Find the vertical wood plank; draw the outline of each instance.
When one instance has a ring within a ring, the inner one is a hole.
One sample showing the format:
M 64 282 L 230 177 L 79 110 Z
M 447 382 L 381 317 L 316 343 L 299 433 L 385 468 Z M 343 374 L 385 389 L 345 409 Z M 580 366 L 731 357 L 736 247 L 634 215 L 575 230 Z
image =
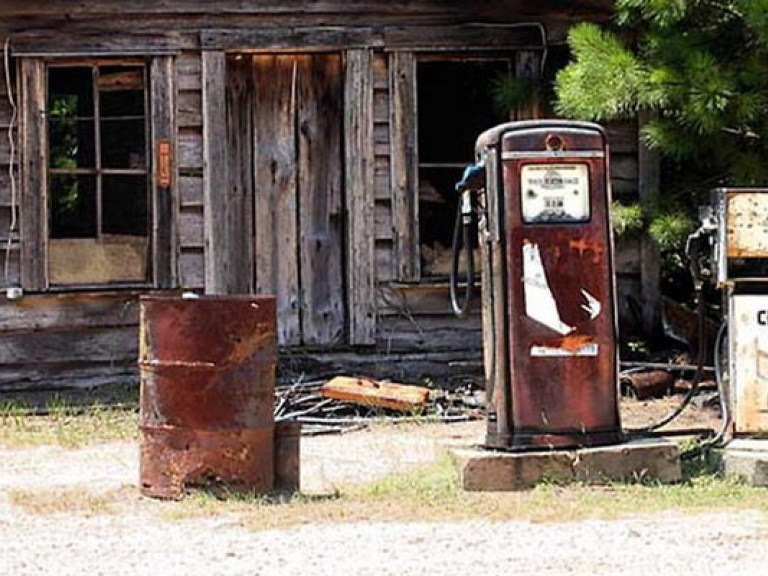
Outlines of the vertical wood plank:
M 253 132 L 251 90 L 252 76 L 250 62 L 245 59 L 235 59 L 228 62 L 227 79 L 227 120 L 228 150 L 227 159 L 229 163 L 228 174 L 229 182 L 227 188 L 229 192 L 230 231 L 232 244 L 231 263 L 238 271 L 238 290 L 248 293 L 253 285 L 253 245 L 250 240 L 253 236 Z
M 21 151 L 22 162 L 21 167 L 21 285 L 27 290 L 34 291 L 46 289 L 46 264 L 47 260 L 46 237 L 47 208 L 46 203 L 46 174 L 47 154 L 45 134 L 44 106 L 46 101 L 45 92 L 45 65 L 41 59 L 23 59 L 21 65 L 21 124 L 22 128 Z
M 641 240 L 640 260 L 641 302 L 643 329 L 647 336 L 651 337 L 661 334 L 662 330 L 660 277 L 661 271 L 661 260 L 658 247 L 646 233 Z M 660 158 L 658 152 L 647 147 L 641 138 L 638 143 L 638 190 L 640 202 L 646 207 L 651 205 L 659 191 L 660 179 Z M 638 121 L 638 136 L 643 125 L 653 118 L 647 114 L 642 112 Z
M 174 213 L 178 213 L 178 178 L 174 144 L 176 131 L 175 120 L 175 73 L 174 58 L 167 56 L 153 58 L 150 68 L 152 152 L 156 154 L 159 141 L 164 140 L 171 142 L 171 187 L 163 187 L 158 180 L 158 167 L 157 162 L 150 163 L 153 167 L 151 200 L 152 204 L 152 260 L 154 285 L 159 288 L 171 288 L 178 285 L 176 234 Z
M 342 248 L 343 217 L 342 204 L 342 100 L 343 94 L 341 54 L 297 55 L 298 190 L 300 242 L 299 246 L 302 336 L 305 345 L 326 346 L 343 342 L 345 325 L 344 284 Z
M 206 294 L 232 294 L 248 292 L 247 277 L 237 266 L 238 252 L 246 241 L 235 236 L 240 228 L 235 222 L 244 215 L 235 213 L 237 203 L 229 186 L 230 182 L 229 176 L 226 99 L 226 57 L 223 52 L 209 51 L 202 54 L 203 86 L 203 152 L 205 223 L 205 256 Z
M 374 208 L 375 197 L 373 123 L 373 65 L 371 52 L 367 50 L 349 50 L 346 55 L 345 94 L 345 183 L 348 229 L 347 273 L 349 336 L 350 344 L 370 345 L 375 343 L 376 323 Z
M 538 79 L 541 74 L 541 51 L 532 51 L 522 50 L 515 53 L 515 78 L 523 78 Z M 513 120 L 524 120 L 537 119 L 541 117 L 541 102 L 537 99 L 510 112 Z
M 393 52 L 391 56 L 391 90 L 390 128 L 391 132 L 391 178 L 396 278 L 401 281 L 420 280 L 419 232 L 418 221 L 418 189 L 417 126 L 416 61 L 414 55 L 408 52 Z
M 278 341 L 280 345 L 298 345 L 301 341 L 301 327 L 299 313 L 298 227 L 295 116 L 295 61 L 292 55 L 255 55 L 252 60 L 254 83 L 254 118 L 255 222 L 254 226 L 255 286 L 257 294 L 276 294 L 278 325 Z

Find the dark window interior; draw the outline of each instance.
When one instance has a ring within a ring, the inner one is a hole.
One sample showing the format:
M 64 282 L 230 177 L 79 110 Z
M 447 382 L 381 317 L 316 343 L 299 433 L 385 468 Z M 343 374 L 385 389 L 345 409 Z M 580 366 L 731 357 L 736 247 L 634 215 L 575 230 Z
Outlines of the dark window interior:
M 449 270 L 454 221 L 458 199 L 454 185 L 461 177 L 464 167 L 474 161 L 474 147 L 477 137 L 485 130 L 508 119 L 508 115 L 496 108 L 492 96 L 493 81 L 500 75 L 513 74 L 511 57 L 426 60 L 417 63 L 419 189 L 419 219 L 423 276 L 437 278 L 446 276 Z
M 147 105 L 146 66 L 133 64 L 110 66 L 51 66 L 48 71 L 48 125 L 50 238 L 97 238 L 114 234 L 148 237 L 148 200 Z

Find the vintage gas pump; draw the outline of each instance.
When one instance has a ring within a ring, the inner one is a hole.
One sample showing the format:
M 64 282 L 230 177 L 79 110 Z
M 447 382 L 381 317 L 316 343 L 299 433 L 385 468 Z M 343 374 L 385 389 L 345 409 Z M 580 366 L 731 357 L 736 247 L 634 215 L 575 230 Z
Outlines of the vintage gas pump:
M 714 350 L 718 380 L 723 380 L 720 393 L 728 396 L 723 399 L 724 421 L 735 437 L 758 437 L 768 435 L 768 188 L 722 188 L 712 191 L 712 209 L 703 217 L 702 232 L 712 234 L 713 259 L 711 273 L 723 294 L 725 312 L 727 319 L 727 345 L 722 344 L 719 337 Z M 719 360 L 727 355 L 727 364 Z
M 463 206 L 470 211 L 468 195 L 473 195 L 479 207 L 479 234 L 482 257 L 484 352 L 488 405 L 486 446 L 497 449 L 518 450 L 604 445 L 623 441 L 618 409 L 618 362 L 609 183 L 608 148 L 604 131 L 596 124 L 565 121 L 526 121 L 503 124 L 481 134 L 476 143 L 477 164 L 466 172 L 457 189 L 464 194 Z

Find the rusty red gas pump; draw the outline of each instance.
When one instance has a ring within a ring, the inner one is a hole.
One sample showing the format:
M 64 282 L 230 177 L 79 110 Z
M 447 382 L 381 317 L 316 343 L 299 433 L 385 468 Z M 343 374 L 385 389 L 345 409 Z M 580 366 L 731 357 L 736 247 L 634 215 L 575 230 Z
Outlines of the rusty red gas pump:
M 618 409 L 618 373 L 616 313 L 610 209 L 609 163 L 606 135 L 600 126 L 589 123 L 549 120 L 506 123 L 484 132 L 476 141 L 477 164 L 469 168 L 457 188 L 462 194 L 465 214 L 477 205 L 482 262 L 484 357 L 487 386 L 487 446 L 494 449 L 519 450 L 604 445 L 623 441 Z

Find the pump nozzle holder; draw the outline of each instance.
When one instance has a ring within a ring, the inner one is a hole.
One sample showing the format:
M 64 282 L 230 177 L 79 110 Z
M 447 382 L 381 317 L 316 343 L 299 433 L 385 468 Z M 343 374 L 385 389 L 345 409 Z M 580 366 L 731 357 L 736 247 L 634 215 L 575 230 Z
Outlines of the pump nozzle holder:
M 460 181 L 456 183 L 455 188 L 457 192 L 461 193 L 468 190 L 475 191 L 482 189 L 485 183 L 485 168 L 483 163 L 476 163 L 466 167 Z

